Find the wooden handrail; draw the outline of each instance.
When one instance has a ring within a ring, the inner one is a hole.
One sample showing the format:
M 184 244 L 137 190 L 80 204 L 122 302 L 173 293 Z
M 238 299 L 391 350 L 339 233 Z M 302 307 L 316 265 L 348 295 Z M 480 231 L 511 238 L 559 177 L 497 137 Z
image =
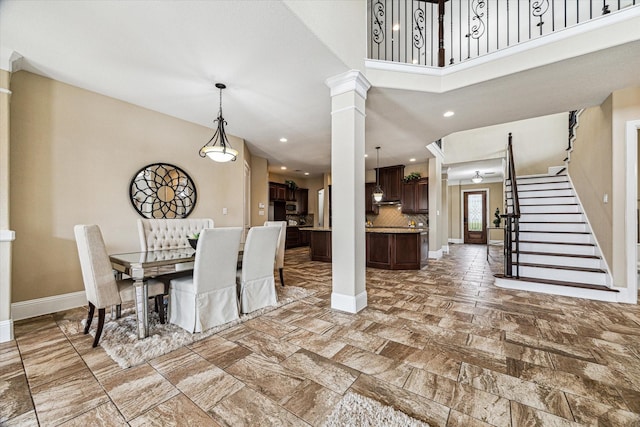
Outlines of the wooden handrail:
M 519 279 L 519 227 L 520 209 L 518 192 L 517 187 L 517 175 L 516 175 L 512 141 L 512 133 L 509 133 L 508 139 L 507 154 L 508 165 L 506 178 L 510 181 L 511 186 L 512 204 L 512 212 L 500 216 L 505 218 L 505 223 L 506 227 L 504 239 L 505 263 L 505 277 L 513 277 L 513 254 L 515 246 L 516 258 L 516 272 L 515 276 Z

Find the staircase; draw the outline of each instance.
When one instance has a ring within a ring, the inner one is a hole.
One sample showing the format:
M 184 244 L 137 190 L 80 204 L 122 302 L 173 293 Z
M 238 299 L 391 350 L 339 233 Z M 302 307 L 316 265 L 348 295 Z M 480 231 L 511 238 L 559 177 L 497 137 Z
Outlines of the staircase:
M 519 233 L 519 245 L 516 238 L 512 243 L 513 259 L 512 277 L 496 277 L 496 285 L 501 287 L 548 293 L 607 301 L 617 301 L 618 291 L 611 288 L 611 277 L 587 222 L 570 181 L 566 175 L 538 175 L 517 178 L 517 188 L 520 208 Z M 510 185 L 507 185 L 507 212 L 513 212 L 513 202 Z

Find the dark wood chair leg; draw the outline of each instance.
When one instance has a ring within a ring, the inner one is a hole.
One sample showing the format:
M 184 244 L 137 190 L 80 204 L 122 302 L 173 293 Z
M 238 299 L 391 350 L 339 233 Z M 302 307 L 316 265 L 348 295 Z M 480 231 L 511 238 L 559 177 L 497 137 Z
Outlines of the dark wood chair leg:
M 155 296 L 155 304 L 157 308 L 158 306 L 158 311 L 160 322 L 161 324 L 165 324 L 165 320 L 164 299 L 164 295 L 159 295 Z
M 285 286 L 284 282 L 283 273 L 283 268 L 279 268 L 279 273 L 281 285 L 283 287 Z
M 106 309 L 101 307 L 98 311 L 98 324 L 94 341 L 92 347 L 97 347 L 103 328 L 104 324 L 105 317 L 105 313 Z
M 91 325 L 95 309 L 95 306 L 90 302 L 89 301 L 88 315 L 86 323 L 84 330 L 84 334 L 88 334 L 90 326 Z
M 121 316 L 121 304 L 117 304 L 119 305 L 116 305 L 116 318 L 120 318 Z

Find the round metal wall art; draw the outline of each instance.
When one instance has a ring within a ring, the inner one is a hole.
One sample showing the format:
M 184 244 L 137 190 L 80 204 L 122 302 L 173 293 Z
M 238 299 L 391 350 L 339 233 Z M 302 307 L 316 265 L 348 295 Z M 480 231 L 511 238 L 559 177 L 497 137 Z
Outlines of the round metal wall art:
M 152 219 L 173 219 L 186 218 L 195 207 L 197 196 L 195 185 L 193 181 L 185 171 L 174 165 L 166 163 L 156 163 L 145 166 L 133 176 L 129 188 L 131 204 L 142 217 Z

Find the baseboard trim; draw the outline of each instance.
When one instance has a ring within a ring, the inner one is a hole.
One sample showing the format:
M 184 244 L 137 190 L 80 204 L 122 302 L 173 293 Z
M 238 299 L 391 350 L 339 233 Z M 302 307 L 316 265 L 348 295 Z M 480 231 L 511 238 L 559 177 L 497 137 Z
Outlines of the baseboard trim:
M 354 296 L 341 294 L 333 292 L 331 296 L 331 308 L 342 311 L 355 314 L 363 309 L 367 306 L 367 295 L 366 291 Z
M 432 259 L 437 259 L 435 260 L 442 258 L 443 254 L 442 248 L 436 251 L 429 251 L 429 258 Z
M 449 246 L 450 245 L 443 245 L 442 249 L 443 253 L 444 254 L 448 254 L 450 253 Z
M 0 343 L 6 342 L 10 341 L 14 339 L 13 330 L 13 319 L 8 319 L 10 320 L 0 321 Z
M 87 302 L 85 290 L 76 292 L 24 301 L 11 304 L 12 320 L 20 320 L 70 309 L 86 305 Z
M 449 241 L 447 242 L 454 244 L 464 244 L 463 239 L 457 239 L 451 238 L 447 240 Z

